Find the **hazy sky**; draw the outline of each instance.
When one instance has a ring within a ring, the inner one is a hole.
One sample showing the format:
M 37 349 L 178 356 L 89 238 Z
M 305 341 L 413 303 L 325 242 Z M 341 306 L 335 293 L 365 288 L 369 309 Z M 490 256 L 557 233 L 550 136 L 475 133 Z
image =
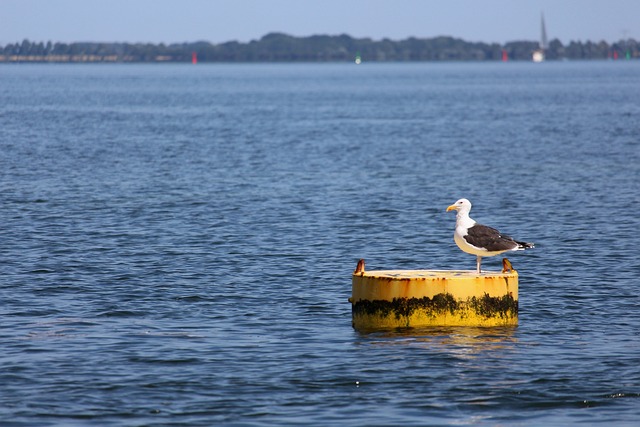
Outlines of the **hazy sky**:
M 167 43 L 203 40 L 218 43 L 233 40 L 246 42 L 274 31 L 300 36 L 319 34 L 348 34 L 355 37 L 402 39 L 412 36 L 420 38 L 448 35 L 471 41 L 498 42 L 521 40 L 538 40 L 540 32 L 540 13 L 544 12 L 549 39 L 558 38 L 565 44 L 572 40 L 615 41 L 625 38 L 640 39 L 640 0 L 0 0 L 0 44 L 14 43 L 26 39 L 33 41 L 113 41 Z

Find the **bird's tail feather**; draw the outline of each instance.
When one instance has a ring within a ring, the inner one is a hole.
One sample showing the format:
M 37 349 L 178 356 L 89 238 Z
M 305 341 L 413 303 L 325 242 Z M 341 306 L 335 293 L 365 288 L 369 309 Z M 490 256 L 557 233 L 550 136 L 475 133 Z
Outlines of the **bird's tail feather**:
M 518 245 L 518 249 L 528 249 L 533 248 L 535 247 L 534 243 L 530 243 L 526 242 L 515 241 Z

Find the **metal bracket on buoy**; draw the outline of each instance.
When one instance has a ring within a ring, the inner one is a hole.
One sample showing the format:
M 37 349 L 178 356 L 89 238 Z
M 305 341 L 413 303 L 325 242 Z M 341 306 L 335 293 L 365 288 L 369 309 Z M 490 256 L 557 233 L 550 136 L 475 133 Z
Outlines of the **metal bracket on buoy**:
M 360 276 L 364 275 L 365 271 L 365 261 L 364 259 L 360 259 L 357 264 L 356 269 L 355 269 L 353 274 L 356 275 L 360 275 Z
M 514 271 L 512 264 L 507 258 L 503 258 L 502 263 L 503 266 L 502 273 L 506 273 Z

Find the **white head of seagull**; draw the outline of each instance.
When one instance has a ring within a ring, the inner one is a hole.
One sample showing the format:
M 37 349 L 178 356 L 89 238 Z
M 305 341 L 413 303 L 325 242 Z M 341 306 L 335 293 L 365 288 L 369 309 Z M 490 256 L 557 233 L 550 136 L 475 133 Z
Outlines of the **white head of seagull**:
M 468 215 L 471 209 L 472 205 L 470 201 L 468 199 L 462 198 L 457 201 L 452 205 L 450 205 L 447 209 L 447 211 L 456 210 L 458 213 L 458 215 Z
M 517 241 L 493 228 L 476 223 L 469 215 L 472 205 L 468 199 L 461 198 L 453 204 L 447 207 L 447 211 L 457 210 L 456 222 L 456 226 L 454 234 L 454 240 L 459 248 L 464 252 L 476 255 L 477 259 L 477 273 L 481 274 L 481 263 L 482 257 L 494 256 L 508 251 L 521 250 L 534 247 L 533 243 L 521 242 Z

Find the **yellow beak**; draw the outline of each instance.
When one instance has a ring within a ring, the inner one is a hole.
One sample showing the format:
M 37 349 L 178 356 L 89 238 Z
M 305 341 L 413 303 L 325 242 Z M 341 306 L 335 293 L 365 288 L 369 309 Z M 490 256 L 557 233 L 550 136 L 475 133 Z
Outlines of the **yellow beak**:
M 446 211 L 448 212 L 452 210 L 455 210 L 456 209 L 456 205 L 454 204 L 455 205 L 451 205 L 447 207 Z

